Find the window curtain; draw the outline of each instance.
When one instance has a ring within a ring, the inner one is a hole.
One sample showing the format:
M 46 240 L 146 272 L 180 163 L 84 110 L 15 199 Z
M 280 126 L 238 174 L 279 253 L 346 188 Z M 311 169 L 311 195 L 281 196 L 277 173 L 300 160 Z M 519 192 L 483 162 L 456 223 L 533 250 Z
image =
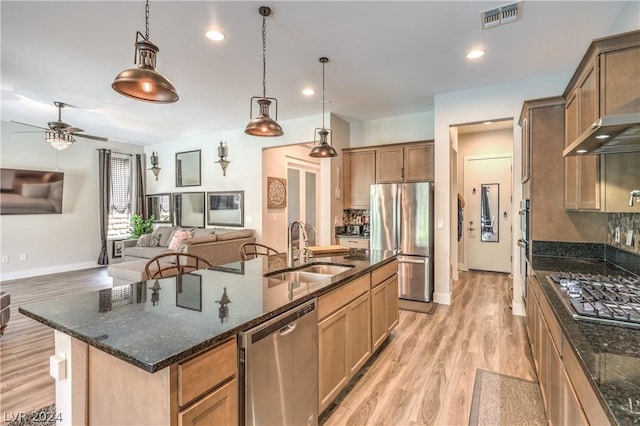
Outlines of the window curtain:
M 142 158 L 140 154 L 136 154 L 136 194 L 135 213 L 140 215 L 141 217 L 146 218 L 147 216 L 145 198 L 145 192 L 143 180 L 143 170 Z
M 106 149 L 98 149 L 99 159 L 98 169 L 99 175 L 99 203 L 100 225 L 101 248 L 98 260 L 99 265 L 109 265 L 107 241 L 110 207 L 111 165 L 111 151 Z

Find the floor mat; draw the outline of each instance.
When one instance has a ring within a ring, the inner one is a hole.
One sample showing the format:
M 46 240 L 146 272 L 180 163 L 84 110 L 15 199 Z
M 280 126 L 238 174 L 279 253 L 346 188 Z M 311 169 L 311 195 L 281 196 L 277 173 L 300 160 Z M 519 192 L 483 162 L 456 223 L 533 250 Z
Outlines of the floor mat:
M 469 424 L 473 426 L 480 425 L 546 425 L 546 419 L 539 387 L 536 382 L 526 380 L 477 368 L 476 373 Z
M 399 309 L 404 310 L 424 313 L 429 314 L 433 314 L 437 308 L 437 304 L 432 302 L 421 302 L 403 299 L 399 299 Z

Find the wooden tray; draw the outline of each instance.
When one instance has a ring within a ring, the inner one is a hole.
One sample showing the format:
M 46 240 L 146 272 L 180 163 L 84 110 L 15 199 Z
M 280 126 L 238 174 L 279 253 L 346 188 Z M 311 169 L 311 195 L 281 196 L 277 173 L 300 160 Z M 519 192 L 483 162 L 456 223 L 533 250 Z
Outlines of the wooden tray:
M 338 245 L 331 245 L 327 246 L 311 246 L 307 248 L 313 253 L 316 254 L 341 253 L 349 253 L 349 248 L 344 246 Z

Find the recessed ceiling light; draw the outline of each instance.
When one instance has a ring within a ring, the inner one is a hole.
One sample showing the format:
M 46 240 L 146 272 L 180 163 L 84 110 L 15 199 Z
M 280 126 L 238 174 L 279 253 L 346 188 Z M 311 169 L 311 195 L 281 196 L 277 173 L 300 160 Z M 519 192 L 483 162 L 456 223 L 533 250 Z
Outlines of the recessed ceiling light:
M 608 134 L 604 134 L 600 135 L 598 135 L 597 134 L 596 139 L 606 139 L 610 138 L 610 135 Z
M 492 124 L 492 121 L 487 121 L 483 122 L 484 125 L 488 125 Z
M 311 88 L 305 88 L 302 92 L 303 95 L 307 96 L 311 96 L 315 94 L 315 91 Z
M 585 149 L 578 149 L 576 152 L 576 153 L 581 154 L 583 154 L 589 152 Z
M 224 40 L 225 37 L 224 34 L 219 31 L 215 30 L 211 30 L 206 33 L 206 37 L 213 41 L 220 41 Z
M 475 59 L 479 58 L 483 56 L 485 52 L 482 50 L 472 50 L 465 56 L 469 59 Z

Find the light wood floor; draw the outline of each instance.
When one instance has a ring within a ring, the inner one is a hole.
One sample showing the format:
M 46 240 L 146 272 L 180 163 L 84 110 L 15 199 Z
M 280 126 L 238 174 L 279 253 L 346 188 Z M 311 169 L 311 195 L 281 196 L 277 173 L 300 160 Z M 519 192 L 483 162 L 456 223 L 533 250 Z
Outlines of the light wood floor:
M 11 293 L 11 317 L 4 336 L 0 338 L 0 420 L 4 424 L 5 420 L 13 418 L 19 413 L 27 413 L 55 402 L 55 390 L 54 381 L 49 374 L 49 357 L 54 354 L 54 330 L 18 313 L 18 307 L 25 304 L 67 295 L 111 287 L 111 278 L 107 276 L 106 267 L 90 269 L 1 282 L 0 286 L 2 290 Z
M 464 272 L 454 286 L 451 306 L 440 305 L 433 315 L 401 311 L 400 322 L 385 348 L 367 372 L 326 421 L 324 425 L 467 425 L 476 369 L 481 368 L 530 380 L 536 380 L 522 317 L 513 317 L 508 305 L 508 276 L 503 274 L 476 272 Z M 0 419 L 5 420 L 5 413 L 29 412 L 54 402 L 54 383 L 48 372 L 49 357 L 54 352 L 53 331 L 16 311 L 19 305 L 54 297 L 110 287 L 111 281 L 103 267 L 87 270 L 2 282 L 2 290 L 11 292 L 12 302 L 11 320 L 5 334 L 0 340 Z
M 523 318 L 513 316 L 508 303 L 508 276 L 504 274 L 477 272 L 464 272 L 453 286 L 453 298 L 450 306 L 440 305 L 433 315 L 401 311 L 400 322 L 386 347 L 364 375 L 326 421 L 323 426 L 336 425 L 468 425 L 476 369 L 480 368 L 529 380 L 536 380 Z

